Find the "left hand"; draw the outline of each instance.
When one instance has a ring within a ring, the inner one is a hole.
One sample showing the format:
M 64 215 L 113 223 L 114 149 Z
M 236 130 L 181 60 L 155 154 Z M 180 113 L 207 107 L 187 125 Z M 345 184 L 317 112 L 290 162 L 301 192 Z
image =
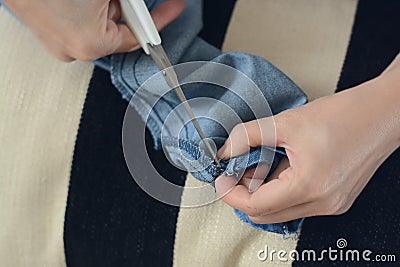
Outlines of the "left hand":
M 381 164 L 400 144 L 400 57 L 398 57 L 386 71 L 375 79 L 340 93 L 319 99 L 304 106 L 283 112 L 273 117 L 265 118 L 238 125 L 232 131 L 224 146 L 218 151 L 218 156 L 225 159 L 245 153 L 252 147 L 263 145 L 284 147 L 287 153 L 287 159 L 283 160 L 267 182 L 263 183 L 268 167 L 264 166 L 246 172 L 238 185 L 231 176 L 220 176 L 215 183 L 217 192 L 227 204 L 248 214 L 251 220 L 256 223 L 274 223 L 283 222 L 299 218 L 320 215 L 335 215 L 344 213 L 348 210 Z M 276 129 L 276 137 L 272 134 Z M 258 190 L 254 191 L 259 186 Z

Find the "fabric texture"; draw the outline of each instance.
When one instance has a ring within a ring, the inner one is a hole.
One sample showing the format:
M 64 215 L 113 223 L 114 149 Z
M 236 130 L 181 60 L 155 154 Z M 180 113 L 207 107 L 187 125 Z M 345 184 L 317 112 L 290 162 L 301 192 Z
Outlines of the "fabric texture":
M 179 214 L 176 230 L 173 265 L 177 267 L 195 266 L 291 266 L 291 261 L 260 261 L 257 256 L 258 250 L 264 250 L 266 246 L 270 249 L 274 249 L 278 250 L 283 249 L 289 251 L 295 249 L 298 239 L 299 234 L 289 235 L 283 235 L 257 229 L 237 219 L 233 209 L 227 205 L 222 201 L 216 201 L 214 203 L 200 207 L 192 208 L 181 208 Z M 201 186 L 202 183 L 189 174 L 187 178 L 185 186 L 190 187 Z M 183 205 L 187 202 L 192 202 L 193 195 L 185 189 L 182 196 Z
M 0 266 L 65 266 L 65 258 L 63 240 L 64 217 L 67 197 L 69 178 L 76 135 L 89 81 L 92 74 L 93 64 L 77 62 L 69 64 L 62 63 L 50 56 L 33 36 L 31 32 L 1 7 L 0 8 L 0 82 L 0 217 L 1 222 L 0 233 Z
M 175 231 L 179 207 L 164 204 L 148 195 L 133 179 L 126 165 L 122 148 L 122 137 L 121 132 L 124 115 L 128 104 L 121 96 L 112 84 L 109 73 L 96 67 L 91 80 L 85 102 L 75 145 L 68 195 L 64 226 L 64 243 L 67 266 L 79 267 L 140 266 L 172 266 L 172 260 Z M 146 133 L 137 129 L 145 129 L 144 123 L 137 113 L 131 119 L 134 129 L 132 137 L 136 145 L 146 142 L 146 149 L 135 149 L 135 157 L 139 160 L 149 157 L 156 171 L 169 180 L 182 186 L 186 178 L 186 173 L 169 164 L 162 151 L 154 149 L 153 139 L 147 129 Z M 139 168 L 143 171 L 143 176 L 154 178 L 153 168 L 146 168 L 141 164 Z
M 348 43 L 357 6 L 357 0 L 268 0 L 264 1 L 256 0 L 238 0 L 226 36 L 223 47 L 224 51 L 239 51 L 254 54 L 267 59 L 292 78 L 295 83 L 306 92 L 310 101 L 322 96 L 334 93 L 345 57 Z M 259 34 L 264 32 L 269 34 Z
M 199 97 L 218 100 L 232 109 L 242 122 L 278 113 L 286 109 L 295 107 L 306 103 L 307 99 L 304 93 L 285 75 L 264 59 L 244 53 L 222 53 L 218 50 L 197 37 L 201 27 L 201 3 L 197 1 L 187 1 L 187 6 L 182 15 L 162 32 L 163 45 L 170 59 L 173 64 L 190 61 L 206 61 L 212 63 L 206 63 L 197 68 L 189 70 L 186 76 L 180 77 L 182 83 L 193 76 L 204 77 L 219 75 L 224 75 L 213 63 L 218 66 L 222 64 L 236 69 L 238 73 L 243 74 L 261 90 L 259 94 L 250 88 L 252 84 L 244 82 L 239 74 L 221 78 L 229 81 L 229 90 L 218 90 L 217 86 L 209 84 L 185 85 L 183 88 L 189 101 Z M 176 114 L 176 119 L 167 124 L 166 120 L 180 103 L 174 91 L 169 89 L 163 78 L 159 79 L 153 77 L 149 83 L 148 79 L 159 71 L 152 59 L 141 51 L 137 51 L 132 53 L 113 55 L 109 58 L 104 59 L 103 63 L 109 62 L 111 72 L 113 83 L 121 93 L 124 99 L 129 100 L 145 121 L 153 136 L 157 147 L 161 147 L 162 139 L 167 140 L 165 148 L 173 162 L 178 163 L 191 172 L 197 178 L 206 182 L 213 182 L 216 177 L 222 173 L 233 175 L 238 175 L 246 169 L 254 167 L 256 162 L 265 163 L 272 167 L 276 167 L 278 158 L 268 152 L 268 148 L 253 149 L 246 155 L 221 163 L 223 167 L 219 171 L 209 157 L 199 148 L 200 138 L 191 124 L 185 124 L 185 120 L 179 120 L 182 114 Z M 221 146 L 227 137 L 227 133 L 233 128 L 234 124 L 218 106 L 203 102 L 201 109 L 207 109 L 206 119 L 198 121 L 208 136 L 215 141 L 217 148 Z M 272 225 L 254 225 L 243 213 L 237 211 L 241 219 L 260 229 L 281 233 L 297 231 L 302 220 L 298 219 L 295 223 Z M 256 116 L 252 114 L 253 109 L 264 109 L 263 116 Z M 150 10 L 162 1 L 148 1 L 147 4 Z M 266 100 L 270 107 L 272 114 L 267 112 L 268 107 L 262 107 L 262 99 Z M 229 125 L 223 128 L 214 121 L 223 121 Z M 166 137 L 161 134 L 162 128 L 169 133 Z M 201 167 L 202 171 L 192 171 Z M 171 139 L 178 137 L 175 143 Z

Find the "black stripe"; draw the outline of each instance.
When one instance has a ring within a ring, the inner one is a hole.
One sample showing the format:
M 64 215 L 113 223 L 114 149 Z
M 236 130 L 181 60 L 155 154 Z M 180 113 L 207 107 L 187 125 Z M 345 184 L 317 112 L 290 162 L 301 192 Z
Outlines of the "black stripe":
M 346 89 L 354 86 L 378 76 L 389 64 L 399 52 L 400 46 L 400 1 L 396 0 L 386 0 L 382 1 L 376 0 L 360 0 L 354 23 L 353 31 L 337 88 L 338 91 Z
M 309 218 L 305 220 L 297 249 L 300 253 L 307 249 L 314 249 L 318 251 L 331 247 L 337 249 L 336 242 L 338 238 L 346 238 L 349 248 L 362 250 L 368 249 L 375 253 L 397 254 L 397 263 L 358 262 L 330 261 L 325 255 L 325 262 L 295 262 L 293 266 L 398 266 L 400 255 L 398 251 L 400 244 L 399 238 L 400 212 L 400 154 L 400 149 L 393 153 L 378 170 L 365 189 L 348 212 L 340 216 Z M 399 29 L 400 25 L 400 1 L 396 0 L 376 1 L 360 0 L 357 10 L 353 30 L 341 76 L 338 85 L 338 91 L 348 88 L 375 77 L 385 69 L 399 51 L 400 45 Z
M 208 42 L 218 48 L 222 47 L 225 36 L 236 1 L 237 0 L 203 0 L 203 28 L 199 36 Z
M 69 191 L 65 222 L 65 243 L 66 257 L 68 266 L 149 266 L 155 264 L 161 266 L 171 265 L 176 221 L 178 212 L 178 208 L 163 204 L 155 200 L 142 191 L 130 176 L 123 157 L 121 145 L 121 136 L 122 122 L 127 103 L 112 86 L 108 73 L 96 67 L 88 92 L 75 149 Z M 167 163 L 162 153 L 152 149 L 152 138 L 147 134 L 146 141 L 150 156 L 160 173 L 182 185 L 186 174 L 175 169 Z M 138 116 L 135 121 L 139 129 L 143 129 L 143 123 Z M 138 157 L 144 157 L 144 151 L 137 151 Z M 138 143 L 143 140 L 134 138 Z
M 75 148 L 71 174 L 64 229 L 64 241 L 67 266 L 172 266 L 172 261 L 176 222 L 179 209 L 161 203 L 155 200 L 142 191 L 132 179 L 124 161 L 121 144 L 122 124 L 124 114 L 127 104 L 112 85 L 108 73 L 96 67 L 93 75 L 85 103 Z M 205 28 L 202 33 L 206 40 L 220 47 L 227 27 L 233 6 L 234 0 L 206 1 L 205 8 Z M 154 151 L 151 136 L 146 131 L 146 144 L 150 158 L 158 171 L 167 179 L 183 185 L 186 174 L 173 168 L 167 161 L 161 151 Z M 139 129 L 143 129 L 143 123 L 138 116 L 135 120 Z M 215 5 L 221 7 L 221 3 L 225 7 L 224 12 L 215 12 Z M 145 157 L 144 151 L 137 151 L 138 157 Z M 142 142 L 141 138 L 132 138 L 138 142 Z M 218 27 L 209 27 L 215 23 Z

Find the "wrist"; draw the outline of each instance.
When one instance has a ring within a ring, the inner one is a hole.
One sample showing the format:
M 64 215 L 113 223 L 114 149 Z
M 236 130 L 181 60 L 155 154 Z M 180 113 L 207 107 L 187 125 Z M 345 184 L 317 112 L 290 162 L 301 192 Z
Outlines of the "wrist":
M 400 146 L 400 69 L 397 69 L 386 72 L 372 80 L 365 83 L 359 86 L 359 93 L 363 94 L 363 99 L 362 103 L 368 107 L 369 112 L 363 115 L 374 120 L 369 122 L 371 123 L 369 128 L 377 130 L 376 143 L 379 147 L 380 156 L 386 158 L 395 150 Z

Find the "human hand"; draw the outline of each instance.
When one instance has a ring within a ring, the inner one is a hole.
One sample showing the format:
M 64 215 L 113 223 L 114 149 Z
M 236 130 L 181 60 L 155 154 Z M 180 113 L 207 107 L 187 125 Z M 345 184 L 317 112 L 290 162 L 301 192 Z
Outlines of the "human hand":
M 3 2 L 11 9 L 16 16 L 24 22 L 39 39 L 48 51 L 59 59 L 66 62 L 76 60 L 89 61 L 114 53 L 123 52 L 127 52 L 139 47 L 138 43 L 133 34 L 126 25 L 117 23 L 121 17 L 121 11 L 119 0 L 79 0 L 75 1 L 63 0 L 4 0 Z M 176 19 L 186 6 L 184 0 L 169 0 L 162 3 L 152 12 L 152 16 L 158 30 L 160 30 Z
M 263 145 L 283 147 L 287 153 L 287 159 L 283 160 L 265 184 L 263 181 L 268 168 L 264 166 L 247 171 L 238 185 L 234 177 L 220 176 L 215 183 L 217 192 L 227 204 L 248 214 L 250 219 L 256 223 L 275 223 L 288 221 L 299 218 L 321 215 L 335 215 L 344 213 L 348 210 L 381 164 L 400 144 L 400 57 L 397 58 L 382 75 L 370 81 L 332 96 L 325 97 L 298 108 L 285 111 L 275 116 L 240 124 L 233 129 L 225 144 L 218 153 L 219 157 L 225 159 L 245 153 L 252 147 Z

